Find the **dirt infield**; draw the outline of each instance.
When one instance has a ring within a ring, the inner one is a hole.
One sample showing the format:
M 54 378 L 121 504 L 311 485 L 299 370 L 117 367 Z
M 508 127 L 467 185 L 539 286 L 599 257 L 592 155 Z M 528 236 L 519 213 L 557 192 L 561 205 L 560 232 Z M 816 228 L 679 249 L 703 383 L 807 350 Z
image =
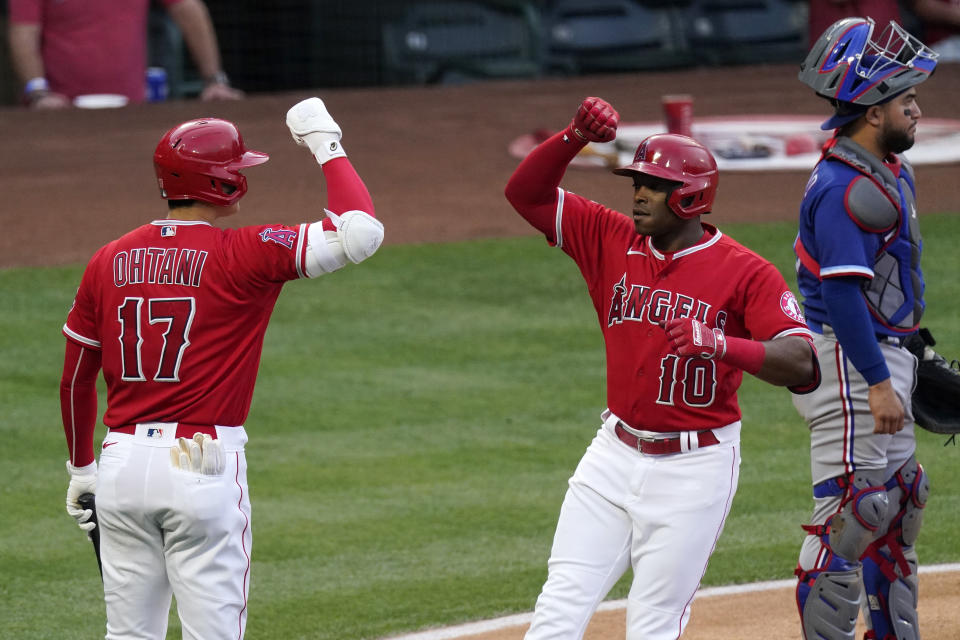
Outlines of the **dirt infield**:
M 389 244 L 445 241 L 533 234 L 503 199 L 503 188 L 517 161 L 506 152 L 513 138 L 543 127 L 558 129 L 566 125 L 583 96 L 598 95 L 615 105 L 626 122 L 658 119 L 662 93 L 691 93 L 695 98 L 695 115 L 827 114 L 826 106 L 796 80 L 796 66 L 789 65 L 539 80 L 535 82 L 499 82 L 440 88 L 337 90 L 255 96 L 236 104 L 169 103 L 108 110 L 35 113 L 13 108 L 0 109 L 0 222 L 0 267 L 84 263 L 98 246 L 140 224 L 166 215 L 166 206 L 157 193 L 150 156 L 164 130 L 189 118 L 215 116 L 237 122 L 249 147 L 270 153 L 272 161 L 246 172 L 251 188 L 233 225 L 317 220 L 326 201 L 321 172 L 304 150 L 293 145 L 283 120 L 288 107 L 306 96 L 321 95 L 344 130 L 343 145 L 370 189 Z M 782 590 L 763 594 L 697 601 L 687 638 L 721 640 L 799 638 L 791 595 Z M 711 222 L 794 220 L 808 172 L 724 173 Z M 960 580 L 955 573 L 923 577 L 922 613 L 926 640 L 953 640 L 960 637 L 960 617 L 950 605 L 960 602 Z M 960 182 L 956 165 L 917 167 L 920 212 L 960 211 Z M 624 179 L 593 169 L 570 169 L 563 186 L 616 208 L 628 210 L 631 188 Z M 960 100 L 960 65 L 941 65 L 933 79 L 920 88 L 919 102 L 926 117 L 953 118 Z M 623 615 L 599 614 L 587 637 L 593 639 L 623 637 Z M 522 629 L 481 636 L 486 640 L 520 638 Z M 755 618 L 757 626 L 745 629 L 741 621 Z
M 725 595 L 721 594 L 696 599 L 693 604 L 691 618 L 682 640 L 801 640 L 793 586 L 749 592 Z M 921 573 L 920 582 L 921 598 L 919 608 L 923 638 L 927 640 L 954 640 L 960 636 L 960 618 L 954 610 L 960 578 L 956 572 Z M 625 637 L 625 611 L 621 608 L 596 613 L 584 636 L 584 640 L 607 640 Z M 457 640 L 521 640 L 529 624 L 519 624 L 481 633 L 470 633 L 456 636 Z M 857 636 L 862 637 L 865 628 L 860 620 Z
M 501 192 L 517 161 L 507 154 L 507 144 L 516 137 L 542 127 L 558 129 L 566 125 L 583 96 L 600 95 L 616 106 L 626 122 L 658 119 L 661 94 L 685 92 L 695 96 L 694 115 L 826 114 L 826 104 L 797 81 L 795 66 L 763 66 L 542 80 L 534 82 L 500 82 L 438 88 L 338 90 L 255 96 L 241 103 L 212 105 L 196 102 L 173 102 L 104 110 L 38 113 L 12 108 L 0 109 L 0 189 L 5 233 L 0 236 L 0 266 L 84 263 L 99 245 L 145 221 L 165 216 L 165 204 L 157 197 L 151 153 L 162 132 L 185 119 L 215 115 L 237 121 L 249 146 L 270 153 L 271 161 L 247 172 L 251 189 L 233 223 L 298 222 L 318 216 L 325 201 L 321 175 L 304 150 L 293 145 L 283 120 L 288 107 L 312 93 L 322 94 L 344 131 L 344 146 L 371 191 L 389 243 L 428 242 L 532 233 L 506 202 Z M 712 222 L 794 219 L 807 172 L 724 173 Z M 917 168 L 921 211 L 957 210 L 960 194 L 955 165 Z M 570 169 L 564 186 L 624 211 L 632 194 L 624 179 L 596 169 Z M 942 65 L 933 78 L 921 86 L 920 103 L 926 117 L 953 118 L 960 100 L 960 65 Z M 42 246 L 30 241 L 43 236 Z

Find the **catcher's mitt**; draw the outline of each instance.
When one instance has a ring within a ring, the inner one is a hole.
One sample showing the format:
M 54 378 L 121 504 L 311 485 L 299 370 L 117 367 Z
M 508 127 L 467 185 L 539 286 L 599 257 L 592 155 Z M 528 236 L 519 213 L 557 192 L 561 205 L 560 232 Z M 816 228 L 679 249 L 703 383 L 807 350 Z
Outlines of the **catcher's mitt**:
M 949 362 L 931 348 L 936 343 L 928 329 L 921 328 L 918 332 L 910 336 L 903 345 L 918 358 L 917 383 L 912 395 L 911 403 L 916 424 L 929 431 L 941 434 L 960 434 L 960 363 L 956 360 Z

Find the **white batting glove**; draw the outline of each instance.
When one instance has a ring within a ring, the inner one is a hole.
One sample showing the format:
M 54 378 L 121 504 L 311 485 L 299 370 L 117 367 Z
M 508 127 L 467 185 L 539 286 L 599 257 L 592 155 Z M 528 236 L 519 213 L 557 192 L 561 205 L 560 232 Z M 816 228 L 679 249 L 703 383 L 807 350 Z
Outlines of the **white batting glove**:
M 340 127 L 329 114 L 322 100 L 316 97 L 312 97 L 298 103 L 288 110 L 286 117 L 286 122 L 295 142 L 299 145 L 308 147 L 320 165 L 335 158 L 347 156 L 340 142 L 342 133 Z
M 95 461 L 84 467 L 74 467 L 68 459 L 66 465 L 70 478 L 66 499 L 66 512 L 76 520 L 79 528 L 89 534 L 97 525 L 93 522 L 89 522 L 93 512 L 89 509 L 84 509 L 79 505 L 78 498 L 82 495 L 88 493 L 95 494 L 97 481 L 97 465 Z
M 197 432 L 190 440 L 183 438 L 178 438 L 177 445 L 170 448 L 171 465 L 175 468 L 194 473 L 208 475 L 221 475 L 225 469 L 225 456 L 222 443 L 209 435 Z

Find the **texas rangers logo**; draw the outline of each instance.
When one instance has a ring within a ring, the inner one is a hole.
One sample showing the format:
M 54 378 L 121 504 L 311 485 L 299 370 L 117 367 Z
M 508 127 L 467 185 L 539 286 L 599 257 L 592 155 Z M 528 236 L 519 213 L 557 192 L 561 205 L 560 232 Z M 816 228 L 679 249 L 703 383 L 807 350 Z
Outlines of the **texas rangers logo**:
M 780 302 L 781 309 L 787 316 L 796 321 L 801 323 L 805 323 L 803 312 L 799 303 L 791 291 L 786 291 L 781 295 Z
M 288 249 L 292 249 L 297 235 L 296 231 L 288 229 L 279 229 L 275 230 L 269 227 L 260 232 L 259 236 L 263 242 L 274 242 Z
M 148 428 L 146 436 L 149 438 L 159 439 L 163 438 L 163 428 Z

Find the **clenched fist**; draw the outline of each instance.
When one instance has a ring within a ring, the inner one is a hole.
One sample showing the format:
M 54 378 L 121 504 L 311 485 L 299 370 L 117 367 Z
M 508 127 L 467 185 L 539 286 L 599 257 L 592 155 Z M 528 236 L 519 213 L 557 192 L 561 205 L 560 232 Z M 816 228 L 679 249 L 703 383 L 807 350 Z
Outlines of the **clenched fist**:
M 674 318 L 665 322 L 663 326 L 673 350 L 679 355 L 700 357 L 706 359 L 722 359 L 726 352 L 726 339 L 722 329 L 712 329 L 693 318 L 687 317 L 683 318 Z
M 295 142 L 299 145 L 308 147 L 320 165 L 332 159 L 347 156 L 340 142 L 342 133 L 339 126 L 329 113 L 323 101 L 317 97 L 312 97 L 296 104 L 287 111 L 286 123 Z
M 588 97 L 581 104 L 571 123 L 572 132 L 582 141 L 591 142 L 609 142 L 616 138 L 616 131 L 619 121 L 619 114 L 610 104 L 598 97 Z

